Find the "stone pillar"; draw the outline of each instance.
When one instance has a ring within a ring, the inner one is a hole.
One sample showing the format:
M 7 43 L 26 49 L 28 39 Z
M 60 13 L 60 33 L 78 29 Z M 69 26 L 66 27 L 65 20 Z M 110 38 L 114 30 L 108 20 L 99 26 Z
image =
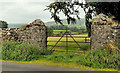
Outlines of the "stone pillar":
M 113 23 L 114 21 L 110 18 L 107 16 L 103 14 L 99 14 L 94 20 L 91 28 L 91 50 L 95 50 L 98 49 L 106 44 L 110 42 L 113 42 L 117 44 L 120 43 L 120 25 L 117 23 Z

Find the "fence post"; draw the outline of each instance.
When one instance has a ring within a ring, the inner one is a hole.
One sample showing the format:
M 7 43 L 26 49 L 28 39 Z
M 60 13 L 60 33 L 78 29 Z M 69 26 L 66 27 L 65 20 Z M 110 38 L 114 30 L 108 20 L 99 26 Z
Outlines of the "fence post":
M 68 54 L 68 32 L 66 27 L 66 51 Z

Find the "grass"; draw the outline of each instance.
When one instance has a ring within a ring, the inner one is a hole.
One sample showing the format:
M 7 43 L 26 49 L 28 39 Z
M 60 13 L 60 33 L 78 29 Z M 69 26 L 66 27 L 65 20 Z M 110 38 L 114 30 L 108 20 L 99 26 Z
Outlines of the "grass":
M 38 60 L 39 59 L 41 55 L 44 55 L 49 52 L 46 51 L 45 53 L 43 49 L 38 48 L 35 46 L 24 43 L 21 43 L 13 41 L 8 41 L 10 42 L 3 42 L 2 51 L 2 59 L 5 60 L 10 60 L 21 61 L 25 61 Z
M 81 49 L 88 50 L 90 47 L 90 43 L 82 43 L 78 44 L 81 45 L 79 46 L 83 48 L 73 48 L 76 47 L 80 47 L 75 43 L 71 43 L 67 45 L 72 48 L 68 48 L 69 51 L 77 52 L 83 50 Z M 66 49 L 66 47 L 56 47 L 53 49 L 61 51 L 65 51 Z M 56 45 L 59 46 L 66 46 L 65 43 L 60 42 Z M 53 43 L 47 43 L 50 45 L 55 45 L 54 41 Z M 49 47 L 48 45 L 48 49 L 53 48 L 51 46 Z
M 69 46 L 68 50 L 70 51 L 77 52 L 81 52 L 81 50 L 89 50 L 90 48 L 90 43 L 78 43 L 79 44 L 81 48 L 73 48 L 75 47 L 79 47 L 77 44 L 77 42 L 76 44 L 73 39 L 69 37 L 68 40 L 69 41 L 73 41 L 73 42 L 68 42 L 68 46 Z M 47 45 L 55 45 L 56 43 L 60 38 L 61 37 L 48 37 L 47 41 L 48 41 Z M 66 47 L 56 47 L 53 49 L 61 51 L 66 51 Z M 85 42 L 85 38 L 73 38 L 78 42 Z M 66 46 L 66 42 L 60 42 L 55 46 Z M 79 35 L 72 35 L 73 37 L 76 36 L 87 36 L 87 34 L 83 34 Z M 66 41 L 66 37 L 64 37 L 60 40 L 62 41 Z M 87 42 L 90 42 L 90 38 L 87 38 Z M 51 49 L 52 47 L 53 46 L 48 46 L 48 49 Z M 48 42 L 50 41 L 57 41 L 55 42 Z
M 66 32 L 66 30 L 53 30 L 53 34 L 55 35 L 60 34 L 62 34 Z M 82 34 L 82 31 L 72 32 L 74 31 L 68 30 L 71 34 L 78 34 L 76 35 L 81 34 Z
M 26 61 L 33 62 L 37 61 L 38 62 L 42 60 L 42 61 L 46 61 L 49 62 L 49 61 L 53 63 L 56 63 L 67 64 L 65 65 L 69 64 L 73 64 L 75 66 L 82 66 L 95 68 L 100 69 L 111 69 L 120 70 L 120 56 L 118 51 L 116 50 L 110 50 L 105 47 L 103 47 L 100 49 L 96 51 L 88 51 L 84 54 L 85 53 L 74 54 L 76 53 L 55 53 L 57 52 L 50 53 L 50 51 L 45 51 L 41 50 L 38 48 L 34 46 L 28 45 L 30 44 L 24 44 L 26 43 L 21 44 L 17 42 L 6 42 L 4 43 L 3 44 L 2 59 L 5 60 L 22 61 Z
M 84 52 L 81 50 L 89 50 L 90 48 L 90 43 L 78 43 L 80 45 L 81 48 L 76 48 L 79 47 L 77 44 L 77 43 L 74 42 L 74 40 L 69 36 L 71 35 L 68 35 L 69 39 L 68 37 L 68 41 L 72 41 L 72 42 L 68 42 L 68 47 L 69 45 L 68 51 L 79 52 Z M 56 43 L 61 37 L 48 37 L 47 40 L 48 41 L 47 45 L 52 45 L 52 46 L 48 46 L 48 50 L 49 49 L 53 48 L 51 47 L 54 46 Z M 60 42 L 52 49 L 54 49 L 58 51 L 66 51 L 66 47 L 56 47 L 59 46 L 66 46 L 66 42 Z M 62 34 L 67 30 L 54 30 L 53 33 L 56 34 L 60 34 L 61 31 L 62 33 Z M 85 38 L 73 38 L 78 42 L 85 42 Z M 78 37 L 80 36 L 84 37 L 82 36 L 86 37 L 89 35 L 85 33 L 78 35 L 73 35 L 71 36 L 76 37 L 77 36 Z M 64 37 L 60 40 L 62 41 L 66 41 L 66 35 L 64 35 Z M 86 38 L 87 40 L 87 42 L 90 42 L 90 38 Z M 75 34 L 79 32 L 77 32 L 72 32 L 72 34 Z M 54 42 L 48 42 L 50 41 L 56 41 Z M 70 31 L 69 29 L 68 31 Z
M 51 41 L 57 41 L 62 37 L 48 37 L 48 39 L 46 40 Z M 76 41 L 85 42 L 85 38 L 74 38 Z M 67 40 L 66 39 L 66 37 L 64 37 L 60 40 L 63 41 Z M 72 41 L 74 40 L 70 37 L 69 36 L 68 41 Z M 90 42 L 90 38 L 87 38 L 88 42 Z M 76 36 L 80 36 L 78 35 L 75 35 L 72 37 Z M 82 34 L 82 36 L 83 36 L 83 35 Z

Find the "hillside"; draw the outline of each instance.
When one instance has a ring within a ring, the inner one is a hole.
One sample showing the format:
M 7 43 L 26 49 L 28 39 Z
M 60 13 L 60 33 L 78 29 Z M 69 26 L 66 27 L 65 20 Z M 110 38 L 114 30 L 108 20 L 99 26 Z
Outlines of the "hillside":
M 19 27 L 25 24 L 8 24 L 8 27 L 11 28 Z
M 76 20 L 76 24 L 70 24 L 69 27 L 76 27 L 77 26 L 78 27 L 85 28 L 85 19 L 83 18 L 79 19 L 81 20 Z M 59 23 L 57 24 L 53 21 L 48 21 L 50 22 L 46 22 L 45 25 L 51 27 L 49 26 L 54 26 L 59 25 Z M 16 27 L 20 27 L 21 25 L 25 25 L 23 24 L 8 24 L 8 27 L 12 28 Z M 63 24 L 66 25 L 67 25 L 67 23 L 66 19 L 62 19 Z
M 76 20 L 76 24 L 70 24 L 70 26 L 74 26 L 81 25 L 85 24 L 85 19 L 83 18 L 79 19 L 81 20 Z M 52 21 L 45 23 L 47 26 L 49 26 L 58 25 L 53 21 Z M 66 19 L 62 19 L 63 24 L 66 24 L 64 25 L 68 24 Z M 58 22 L 58 24 L 59 24 L 59 23 Z
M 67 26 L 68 28 L 69 29 L 76 30 L 74 29 L 78 30 L 76 29 L 85 30 L 86 28 L 85 23 L 85 19 L 83 18 L 79 19 L 81 20 L 76 20 L 76 24 L 72 24 L 68 25 L 67 24 L 67 20 L 66 19 L 62 19 L 63 24 L 65 25 L 67 25 L 65 26 L 60 26 L 59 22 L 57 25 L 54 21 L 51 21 L 46 23 L 45 22 L 46 26 L 51 27 L 55 30 L 61 30 L 59 29 L 63 30 L 65 28 L 66 30 L 66 27 Z

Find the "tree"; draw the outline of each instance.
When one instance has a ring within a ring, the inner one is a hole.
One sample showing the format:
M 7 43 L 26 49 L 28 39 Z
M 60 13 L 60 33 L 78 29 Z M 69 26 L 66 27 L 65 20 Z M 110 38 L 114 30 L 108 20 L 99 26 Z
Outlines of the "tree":
M 49 36 L 53 36 L 54 35 L 53 30 L 53 28 L 49 27 L 47 27 L 47 32 L 48 30 L 47 35 Z
M 105 14 L 109 16 L 115 16 L 115 21 L 116 19 L 119 23 L 120 22 L 120 18 L 118 14 L 120 11 L 119 7 L 120 9 L 120 2 L 90 2 L 89 5 L 94 7 L 94 12 L 95 10 L 96 14 L 100 14 L 101 13 Z
M 116 21 L 117 19 L 120 23 L 120 17 L 118 15 L 119 10 L 118 8 L 120 7 L 118 7 L 120 3 L 118 2 L 108 2 L 110 3 L 106 2 L 87 2 L 85 3 L 81 2 L 81 3 L 78 1 L 77 0 L 73 2 L 72 0 L 68 1 L 69 0 L 62 2 L 57 2 L 51 3 L 49 6 L 48 5 L 46 10 L 49 10 L 51 13 L 51 18 L 53 18 L 57 24 L 57 22 L 61 24 L 62 24 L 62 21 L 58 14 L 61 12 L 64 13 L 65 17 L 66 16 L 68 24 L 73 23 L 77 22 L 76 21 L 76 17 L 78 19 L 80 19 L 79 15 L 80 11 L 79 13 L 79 7 L 81 7 L 84 11 L 86 15 L 85 14 L 86 22 L 86 26 L 90 37 L 91 35 L 90 36 L 91 32 L 91 24 L 92 24 L 90 20 L 93 18 L 93 14 L 94 16 L 100 13 L 103 13 L 109 16 L 115 15 L 114 16 L 116 17 Z
M 0 19 L 0 28 L 8 28 L 8 25 L 6 21 L 1 21 Z

